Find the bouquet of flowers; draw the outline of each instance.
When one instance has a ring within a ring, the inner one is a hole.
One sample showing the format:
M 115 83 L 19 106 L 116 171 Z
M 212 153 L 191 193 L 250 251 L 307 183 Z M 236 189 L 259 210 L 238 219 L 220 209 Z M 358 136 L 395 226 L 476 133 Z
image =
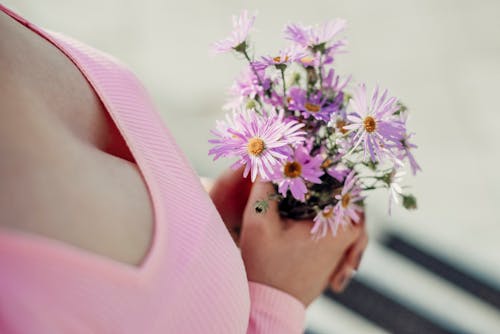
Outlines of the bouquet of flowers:
M 408 109 L 396 98 L 377 87 L 369 94 L 364 83 L 349 89 L 350 78 L 342 79 L 333 68 L 335 59 L 345 49 L 346 41 L 338 37 L 346 27 L 345 20 L 337 19 L 315 26 L 288 24 L 284 30 L 285 38 L 291 41 L 290 45 L 273 55 L 256 58 L 250 55 L 248 36 L 256 17 L 244 11 L 238 16 L 233 17 L 233 31 L 229 37 L 213 44 L 215 53 L 233 52 L 242 56 L 249 63 L 230 89 L 231 97 L 225 108 L 229 110 L 224 121 L 217 121 L 216 127 L 212 132 L 215 137 L 209 141 L 213 146 L 208 153 L 216 159 L 223 157 L 237 157 L 233 168 L 244 166 L 243 177 L 250 175 L 253 182 L 258 177 L 274 184 L 276 192 L 267 199 L 256 203 L 256 210 L 265 211 L 268 200 L 278 200 L 281 216 L 296 219 L 313 219 L 315 223 L 311 232 L 316 239 L 325 236 L 329 228 L 334 235 L 339 227 L 358 222 L 367 191 L 386 187 L 389 191 L 389 213 L 393 201 L 409 209 L 416 208 L 416 197 L 404 192 L 400 183 L 405 172 L 401 170 L 407 160 L 414 175 L 420 168 L 411 152 L 417 146 L 410 142 L 413 135 L 406 128 Z

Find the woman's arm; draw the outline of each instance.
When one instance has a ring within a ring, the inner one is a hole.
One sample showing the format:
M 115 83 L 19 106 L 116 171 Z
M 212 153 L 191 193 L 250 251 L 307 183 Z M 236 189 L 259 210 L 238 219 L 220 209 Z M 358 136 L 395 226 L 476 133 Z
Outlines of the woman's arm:
M 251 263 L 249 268 L 247 257 L 246 268 L 247 272 L 251 306 L 247 334 L 282 333 L 303 333 L 304 327 L 306 306 L 312 298 L 305 298 L 306 302 L 283 290 L 262 282 L 253 281 L 247 270 L 255 269 Z M 234 171 L 228 170 L 214 182 L 208 179 L 202 180 L 208 190 L 215 204 L 239 247 L 241 233 L 245 228 L 242 224 L 245 209 L 254 185 L 249 180 L 242 177 L 242 170 Z M 333 291 L 338 292 L 342 291 L 359 265 L 359 261 L 368 241 L 364 224 L 364 214 L 362 221 L 354 230 L 346 233 L 354 232 L 354 240 L 346 235 L 339 236 L 333 243 L 333 247 L 339 247 L 343 249 L 337 258 L 335 269 L 331 274 L 329 278 L 325 277 L 324 285 L 329 285 Z M 292 275 L 288 275 L 292 281 L 301 279 Z M 266 265 L 260 261 L 259 267 Z M 265 233 L 265 229 L 256 232 Z M 347 240 L 351 240 L 342 246 Z M 305 233 L 307 229 L 304 224 Z M 324 258 L 328 257 L 326 252 Z M 327 264 L 322 264 L 327 268 Z
M 279 333 L 288 334 L 303 333 L 305 321 L 305 307 L 299 300 L 287 293 L 269 286 L 260 283 L 249 281 L 249 286 L 251 305 L 248 329 L 246 334 L 272 334 Z

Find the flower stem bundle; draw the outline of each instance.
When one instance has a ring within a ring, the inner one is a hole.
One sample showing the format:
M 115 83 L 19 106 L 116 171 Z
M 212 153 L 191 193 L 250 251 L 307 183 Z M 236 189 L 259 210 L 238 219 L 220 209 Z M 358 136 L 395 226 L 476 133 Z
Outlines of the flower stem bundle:
M 343 79 L 336 72 L 334 66 L 336 57 L 345 51 L 346 41 L 338 37 L 346 27 L 346 20 L 336 19 L 314 26 L 290 24 L 285 27 L 284 34 L 290 45 L 275 54 L 256 58 L 250 56 L 248 37 L 256 18 L 245 10 L 238 16 L 233 17 L 233 30 L 230 36 L 213 44 L 213 50 L 217 53 L 234 52 L 243 56 L 247 63 L 246 67 L 230 89 L 231 97 L 225 107 L 228 111 L 225 121 L 218 121 L 212 132 L 215 137 L 209 141 L 213 146 L 208 153 L 216 159 L 223 157 L 237 157 L 233 168 L 244 166 L 243 176 L 274 183 L 276 191 L 272 200 L 278 200 L 281 216 L 297 219 L 313 219 L 315 223 L 310 233 L 316 238 L 321 238 L 330 230 L 334 235 L 340 226 L 359 222 L 367 192 L 380 188 L 389 189 L 389 213 L 393 201 L 410 209 L 416 208 L 415 196 L 404 192 L 401 184 L 405 162 L 409 163 L 412 173 L 416 174 L 421 169 L 412 153 L 417 146 L 410 142 L 413 135 L 406 128 L 408 110 L 398 99 L 378 87 L 369 94 L 365 84 L 350 85 L 350 77 Z M 264 200 L 257 203 L 256 209 L 264 213 L 267 207 Z

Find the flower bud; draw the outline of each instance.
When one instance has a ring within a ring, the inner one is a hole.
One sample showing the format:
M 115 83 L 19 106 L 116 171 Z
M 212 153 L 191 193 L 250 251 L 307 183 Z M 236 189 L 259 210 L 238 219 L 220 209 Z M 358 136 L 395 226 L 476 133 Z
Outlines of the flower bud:
M 402 195 L 403 199 L 403 205 L 406 209 L 411 210 L 416 209 L 417 207 L 417 201 L 416 197 L 410 194 L 411 195 Z

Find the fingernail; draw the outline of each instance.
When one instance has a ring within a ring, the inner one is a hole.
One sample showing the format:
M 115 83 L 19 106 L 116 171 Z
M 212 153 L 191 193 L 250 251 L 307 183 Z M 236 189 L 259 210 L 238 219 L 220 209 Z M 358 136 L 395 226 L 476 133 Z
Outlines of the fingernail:
M 354 270 L 354 269 L 349 272 L 343 275 L 342 280 L 340 286 L 340 291 L 346 290 L 345 289 L 357 272 L 357 270 Z

